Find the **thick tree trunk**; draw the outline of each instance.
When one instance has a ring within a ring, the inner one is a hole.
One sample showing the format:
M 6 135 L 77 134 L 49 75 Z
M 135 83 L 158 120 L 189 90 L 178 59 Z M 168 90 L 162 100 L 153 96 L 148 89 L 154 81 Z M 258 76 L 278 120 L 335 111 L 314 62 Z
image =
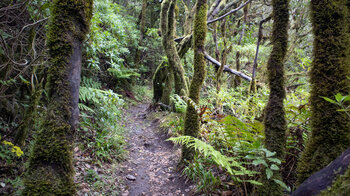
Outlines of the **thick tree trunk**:
M 205 64 L 206 64 L 204 54 L 204 48 L 207 29 L 206 21 L 207 17 L 207 12 L 208 6 L 206 0 L 197 0 L 196 8 L 196 12 L 194 22 L 194 73 L 192 81 L 190 86 L 189 97 L 195 104 L 199 104 L 200 96 L 200 91 L 205 78 L 206 73 Z M 185 119 L 184 131 L 184 135 L 192 136 L 197 137 L 200 127 L 199 116 L 196 110 L 194 105 L 189 100 L 187 103 L 187 109 Z M 193 160 L 194 150 L 185 146 L 183 146 L 182 153 L 182 161 L 187 160 Z
M 311 11 L 314 39 L 314 44 L 313 61 L 310 72 L 311 94 L 310 100 L 311 104 L 311 124 L 312 132 L 308 143 L 298 166 L 298 183 L 301 183 L 315 172 L 326 166 L 346 149 L 350 146 L 350 137 L 349 133 L 350 127 L 350 122 L 345 113 L 337 111 L 338 106 L 326 101 L 321 97 L 327 97 L 331 98 L 338 93 L 344 94 L 350 92 L 350 82 L 346 77 L 350 75 L 349 56 L 349 32 L 348 11 L 345 9 L 347 1 L 339 0 L 311 0 Z
M 289 17 L 288 8 L 289 0 L 272 0 L 273 10 L 273 18 L 274 22 L 273 25 L 272 40 L 273 48 L 269 58 L 267 67 L 268 71 L 268 78 L 270 90 L 269 100 L 265 109 L 264 121 L 265 129 L 265 145 L 267 149 L 273 152 L 276 152 L 276 158 L 283 159 L 286 139 L 285 133 L 287 128 L 287 123 L 285 117 L 285 113 L 283 103 L 285 97 L 284 78 L 284 59 L 286 55 L 288 42 L 288 23 Z M 264 171 L 260 179 L 264 185 L 258 188 L 259 195 L 279 196 L 283 195 L 281 186 L 274 182 L 272 179 L 283 180 L 279 171 L 274 171 L 273 176 L 268 180 Z
M 51 10 L 51 20 L 49 24 L 48 37 L 49 57 L 51 65 L 49 69 L 47 91 L 49 99 L 47 113 L 43 123 L 42 127 L 39 131 L 29 158 L 29 165 L 26 174 L 24 195 L 75 195 L 75 186 L 73 180 L 74 171 L 72 161 L 72 150 L 74 138 L 73 138 L 78 122 L 78 117 L 79 113 L 78 106 L 82 50 L 81 46 L 89 27 L 92 12 L 93 0 L 54 0 Z

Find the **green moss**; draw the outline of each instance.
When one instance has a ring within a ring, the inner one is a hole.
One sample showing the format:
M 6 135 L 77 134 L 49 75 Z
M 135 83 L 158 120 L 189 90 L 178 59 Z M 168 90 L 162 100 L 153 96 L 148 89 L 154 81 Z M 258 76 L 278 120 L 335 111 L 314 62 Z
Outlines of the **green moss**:
M 49 99 L 46 116 L 43 124 L 36 137 L 32 150 L 30 154 L 29 163 L 26 173 L 24 195 L 75 195 L 75 187 L 73 179 L 74 171 L 72 161 L 72 152 L 77 115 L 77 94 L 79 86 L 80 77 L 81 43 L 89 29 L 90 20 L 92 15 L 93 0 L 55 0 L 52 5 L 51 10 L 51 15 L 47 37 L 48 41 L 50 67 L 48 73 L 48 80 L 46 88 Z M 72 78 L 74 73 L 79 78 Z
M 200 96 L 200 91 L 205 78 L 206 72 L 205 66 L 206 64 L 203 52 L 204 52 L 204 47 L 207 29 L 206 21 L 207 19 L 207 10 L 208 8 L 206 0 L 198 0 L 196 6 L 197 12 L 195 16 L 194 25 L 194 73 L 192 81 L 190 86 L 189 97 L 195 104 L 199 104 Z M 190 136 L 197 137 L 200 127 L 199 117 L 197 112 L 194 106 L 189 102 L 188 103 L 185 119 L 184 131 L 184 135 L 188 135 Z M 185 160 L 193 160 L 194 150 L 184 146 L 182 150 L 182 162 Z
M 333 195 L 342 196 L 348 196 L 350 192 L 350 169 L 348 168 L 344 175 L 339 176 L 333 183 L 331 187 L 324 191 L 322 191 L 320 195 L 323 196 L 335 196 Z
M 167 35 L 165 36 L 166 42 L 167 47 L 166 45 L 165 51 L 167 55 L 169 63 L 169 66 L 173 69 L 175 82 L 175 94 L 182 95 L 187 95 L 188 93 L 188 89 L 187 84 L 185 79 L 185 75 L 183 67 L 182 67 L 180 58 L 177 52 L 176 46 L 174 41 L 176 28 L 175 11 L 176 4 L 176 0 L 171 0 L 170 5 L 168 11 L 168 24 Z M 181 93 L 182 88 L 186 94 L 181 94 Z
M 285 133 L 287 128 L 287 125 L 285 117 L 285 113 L 283 105 L 283 101 L 285 97 L 284 80 L 284 59 L 287 51 L 288 33 L 288 21 L 289 17 L 288 8 L 289 0 L 272 0 L 273 10 L 273 18 L 274 22 L 273 25 L 272 40 L 273 48 L 269 58 L 267 67 L 268 71 L 268 78 L 270 90 L 269 99 L 265 109 L 264 121 L 265 129 L 265 145 L 267 149 L 273 152 L 276 152 L 276 158 L 283 160 L 284 156 L 284 149 L 286 141 Z M 259 195 L 282 195 L 282 188 L 273 181 L 264 176 L 261 180 L 265 185 L 258 188 Z M 281 179 L 281 175 L 279 172 L 275 172 L 272 178 Z
M 350 126 L 350 122 L 345 113 L 337 111 L 338 107 L 324 100 L 321 96 L 326 97 L 332 97 L 338 93 L 344 94 L 350 92 L 350 84 L 346 77 L 350 75 L 349 48 L 349 33 L 348 10 L 344 8 L 347 1 L 337 0 L 328 1 L 324 0 L 311 0 L 311 11 L 314 39 L 314 58 L 310 71 L 311 95 L 310 99 L 311 105 L 311 124 L 312 132 L 308 143 L 298 166 L 298 183 L 301 183 L 315 172 L 321 169 L 327 165 L 343 152 L 350 144 L 350 138 L 349 134 Z

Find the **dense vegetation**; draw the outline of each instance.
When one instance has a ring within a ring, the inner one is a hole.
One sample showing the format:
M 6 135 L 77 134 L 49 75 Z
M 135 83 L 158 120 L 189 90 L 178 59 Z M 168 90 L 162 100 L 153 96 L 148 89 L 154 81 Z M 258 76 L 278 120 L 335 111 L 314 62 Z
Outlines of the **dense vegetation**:
M 123 121 L 128 121 L 128 116 L 123 115 L 126 109 L 141 102 L 149 104 L 149 112 L 161 118 L 159 127 L 168 134 L 169 140 L 182 146 L 182 156 L 178 166 L 184 176 L 197 185 L 194 192 L 206 195 L 216 194 L 239 195 L 272 195 L 297 194 L 349 195 L 350 169 L 344 160 L 341 167 L 336 160 L 350 146 L 350 42 L 350 5 L 348 1 L 338 0 L 194 0 L 30 0 L 2 0 L 0 4 L 0 194 L 11 195 L 80 195 L 82 190 L 87 188 L 96 194 L 120 194 L 123 183 L 112 172 L 120 162 L 128 158 L 126 139 L 129 131 L 124 128 Z M 322 173 L 327 171 L 333 174 L 331 179 L 322 177 Z M 98 173 L 96 167 L 103 171 Z

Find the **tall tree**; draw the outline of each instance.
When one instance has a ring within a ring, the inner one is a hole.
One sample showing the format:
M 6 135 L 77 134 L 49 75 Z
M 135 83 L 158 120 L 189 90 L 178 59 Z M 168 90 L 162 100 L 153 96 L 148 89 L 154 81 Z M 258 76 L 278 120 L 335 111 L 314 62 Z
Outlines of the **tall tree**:
M 93 0 L 54 0 L 51 9 L 51 17 L 47 36 L 48 42 L 50 66 L 48 74 L 48 81 L 46 89 L 48 95 L 48 99 L 47 113 L 41 128 L 38 132 L 29 160 L 29 164 L 26 174 L 24 195 L 75 195 L 75 187 L 73 179 L 74 171 L 72 161 L 72 151 L 75 131 L 78 124 L 78 119 L 79 111 L 78 106 L 81 64 L 82 51 L 81 46 L 86 34 L 89 30 L 89 26 L 92 15 Z
M 337 106 L 324 100 L 322 97 L 332 97 L 338 93 L 344 94 L 350 92 L 350 81 L 345 77 L 350 76 L 349 55 L 349 25 L 348 18 L 349 12 L 346 8 L 347 1 L 341 0 L 311 0 L 311 18 L 313 27 L 314 43 L 313 60 L 310 71 L 311 95 L 310 99 L 311 105 L 311 128 L 312 130 L 310 138 L 305 150 L 302 155 L 298 168 L 298 183 L 301 183 L 312 174 L 326 166 L 344 151 L 350 144 L 350 122 L 345 113 L 337 111 Z
M 272 0 L 273 10 L 272 16 L 274 21 L 271 41 L 273 46 L 267 66 L 268 72 L 268 81 L 270 90 L 269 99 L 265 109 L 264 121 L 265 129 L 265 145 L 267 149 L 273 152 L 276 152 L 276 157 L 283 160 L 284 154 L 284 150 L 286 139 L 285 133 L 287 128 L 283 103 L 283 101 L 286 95 L 284 85 L 284 60 L 286 55 L 288 42 L 288 27 L 289 15 L 288 10 L 289 0 Z M 264 174 L 262 179 L 264 186 L 259 189 L 260 195 L 282 195 L 282 188 L 270 178 L 269 180 Z M 275 179 L 282 180 L 280 172 L 274 172 L 273 177 Z
M 139 46 L 141 47 L 145 44 L 143 43 L 146 31 L 146 18 L 147 4 L 147 0 L 142 0 L 142 7 L 140 15 L 140 35 Z M 135 64 L 139 67 L 141 64 L 141 60 L 142 52 L 138 47 L 135 53 Z
M 189 94 L 190 99 L 187 103 L 187 109 L 185 119 L 184 131 L 184 135 L 190 136 L 197 137 L 200 127 L 199 115 L 198 114 L 194 104 L 199 104 L 200 96 L 200 91 L 205 78 L 206 73 L 205 64 L 206 66 L 205 58 L 204 54 L 205 48 L 204 48 L 207 30 L 207 8 L 208 10 L 207 0 L 197 0 L 196 8 L 196 12 L 194 20 L 194 34 L 193 32 L 194 40 L 194 73 L 193 78 L 191 82 Z M 193 160 L 194 150 L 185 146 L 183 146 L 182 153 L 182 161 L 187 160 Z M 194 103 L 190 102 L 193 101 Z

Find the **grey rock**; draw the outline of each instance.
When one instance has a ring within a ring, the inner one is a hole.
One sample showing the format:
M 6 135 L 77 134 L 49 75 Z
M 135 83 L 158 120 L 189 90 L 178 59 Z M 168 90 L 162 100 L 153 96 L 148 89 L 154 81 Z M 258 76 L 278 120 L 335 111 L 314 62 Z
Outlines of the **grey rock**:
M 126 177 L 127 179 L 131 181 L 135 181 L 136 179 L 136 177 L 132 175 L 128 174 Z

